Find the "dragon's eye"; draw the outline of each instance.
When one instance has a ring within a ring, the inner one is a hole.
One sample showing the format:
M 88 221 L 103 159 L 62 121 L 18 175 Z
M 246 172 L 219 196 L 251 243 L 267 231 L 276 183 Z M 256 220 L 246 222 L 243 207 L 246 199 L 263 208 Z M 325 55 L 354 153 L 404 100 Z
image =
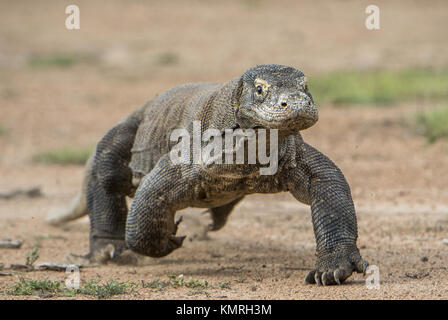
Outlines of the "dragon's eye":
M 256 88 L 258 94 L 261 95 L 263 93 L 263 89 L 259 84 Z

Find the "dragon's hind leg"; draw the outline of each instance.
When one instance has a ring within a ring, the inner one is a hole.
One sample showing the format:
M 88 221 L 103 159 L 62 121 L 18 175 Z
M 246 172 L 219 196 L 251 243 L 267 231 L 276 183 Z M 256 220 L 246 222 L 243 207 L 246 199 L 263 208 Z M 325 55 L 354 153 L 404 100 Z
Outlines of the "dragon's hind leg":
M 237 203 L 238 203 L 244 198 L 242 197 L 241 197 L 234 200 L 233 201 L 222 206 L 210 208 L 211 209 L 207 210 L 209 212 L 212 219 L 212 224 L 208 225 L 207 231 L 217 231 L 221 229 L 226 224 L 228 217 Z
M 90 251 L 86 258 L 91 262 L 103 262 L 110 259 L 119 261 L 120 254 L 126 249 L 125 238 L 125 228 L 128 209 L 127 210 L 126 196 L 132 195 L 135 190 L 132 184 L 132 172 L 128 165 L 131 158 L 131 150 L 139 123 L 139 119 L 130 117 L 109 130 L 97 145 L 92 167 L 88 180 L 86 195 L 87 209 L 90 220 Z

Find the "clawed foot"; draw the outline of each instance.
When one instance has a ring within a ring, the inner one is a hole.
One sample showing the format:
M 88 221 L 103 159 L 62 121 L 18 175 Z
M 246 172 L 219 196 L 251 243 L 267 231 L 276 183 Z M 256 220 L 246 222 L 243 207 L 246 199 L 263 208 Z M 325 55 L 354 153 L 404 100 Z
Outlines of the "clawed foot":
M 178 228 L 180 224 L 183 220 L 183 216 L 180 216 L 176 222 L 175 221 L 175 226 L 173 234 L 175 235 L 177 233 L 178 229 Z
M 203 212 L 203 214 L 209 214 L 211 219 L 211 222 L 204 226 L 201 233 L 200 238 L 202 240 L 209 240 L 208 233 L 210 232 L 217 231 L 223 228 L 226 223 L 227 219 L 227 215 L 221 215 L 217 213 L 213 213 L 213 207 L 212 209 L 208 209 Z
M 97 239 L 95 242 L 94 249 L 89 254 L 83 255 L 69 254 L 66 258 L 68 264 L 77 264 L 85 266 L 91 266 L 109 263 L 109 262 L 121 265 L 136 265 L 142 262 L 146 257 L 138 254 L 126 248 L 124 240 Z
M 186 236 L 176 236 L 177 231 L 180 224 L 183 220 L 183 216 L 180 216 L 176 222 L 175 221 L 175 226 L 173 234 L 169 237 L 169 241 L 171 244 L 172 251 L 182 246 L 184 239 L 185 241 Z
M 305 278 L 305 283 L 309 284 L 328 285 L 341 284 L 355 271 L 359 273 L 365 273 L 369 263 L 362 259 L 356 246 L 347 248 L 343 247 L 334 250 L 330 253 L 324 254 L 318 254 L 318 258 L 315 269 L 311 270 Z

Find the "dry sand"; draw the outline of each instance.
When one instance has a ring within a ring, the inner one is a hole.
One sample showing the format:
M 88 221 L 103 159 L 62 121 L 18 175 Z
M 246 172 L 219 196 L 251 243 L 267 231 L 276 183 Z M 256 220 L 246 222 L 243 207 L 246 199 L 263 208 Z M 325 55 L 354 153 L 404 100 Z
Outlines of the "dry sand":
M 52 236 L 40 241 L 40 261 L 63 261 L 68 253 L 85 253 L 88 249 L 88 219 L 72 222 L 63 229 L 45 225 L 44 218 L 52 210 L 67 203 L 78 191 L 82 176 L 82 166 L 37 165 L 30 160 L 35 153 L 59 147 L 93 146 L 108 128 L 149 98 L 179 83 L 197 81 L 227 81 L 256 63 L 281 63 L 301 68 L 309 75 L 344 68 L 427 66 L 446 66 L 448 54 L 446 7 L 445 1 L 432 1 L 430 6 L 424 1 L 378 1 L 382 12 L 382 30 L 370 33 L 364 27 L 366 1 L 305 2 L 287 1 L 280 8 L 276 2 L 247 0 L 240 2 L 177 2 L 107 1 L 107 6 L 97 2 L 79 1 L 81 12 L 81 31 L 67 31 L 64 27 L 64 3 L 43 1 L 36 7 L 32 1 L 0 2 L 0 39 L 0 124 L 7 130 L 0 138 L 0 193 L 40 185 L 45 197 L 31 199 L 21 197 L 0 201 L 0 238 L 11 238 L 25 241 L 21 249 L 0 249 L 0 264 L 23 263 L 25 255 L 36 242 L 36 236 Z M 186 288 L 170 288 L 160 291 L 145 288 L 117 298 L 142 299 L 202 299 L 206 298 L 253 299 L 448 299 L 448 246 L 442 240 L 448 237 L 448 144 L 445 140 L 429 145 L 406 124 L 415 112 L 433 105 L 428 102 L 409 102 L 388 108 L 336 108 L 330 105 L 321 106 L 319 123 L 303 133 L 305 140 L 329 156 L 340 166 L 351 186 L 359 224 L 359 245 L 363 257 L 380 270 L 380 289 L 368 290 L 363 275 L 355 274 L 343 286 L 319 287 L 304 284 L 304 277 L 315 261 L 315 244 L 309 209 L 286 194 L 250 196 L 237 206 L 226 226 L 203 241 L 197 236 L 209 219 L 197 210 L 187 210 L 180 234 L 188 235 L 184 247 L 161 259 L 150 259 L 142 266 L 124 266 L 108 265 L 83 269 L 81 279 L 132 281 L 167 280 L 168 274 L 174 273 L 214 283 L 230 282 L 230 289 L 215 288 L 198 293 Z M 67 68 L 32 68 L 27 63 L 30 56 L 77 51 L 95 59 Z M 35 279 L 65 280 L 65 273 L 35 271 L 0 277 L 0 290 L 5 290 L 22 276 Z M 31 297 L 1 296 L 7 299 L 37 298 Z

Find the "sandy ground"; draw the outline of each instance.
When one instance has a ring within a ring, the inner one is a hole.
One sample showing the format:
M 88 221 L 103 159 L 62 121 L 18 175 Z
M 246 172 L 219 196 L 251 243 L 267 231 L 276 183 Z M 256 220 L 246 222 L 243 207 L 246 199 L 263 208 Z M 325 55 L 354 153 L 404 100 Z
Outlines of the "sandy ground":
M 146 100 L 176 84 L 195 81 L 227 81 L 256 63 L 281 63 L 301 68 L 308 75 L 345 68 L 360 68 L 422 66 L 442 67 L 447 65 L 446 17 L 447 7 L 445 1 L 433 1 L 429 7 L 424 1 L 377 1 L 382 11 L 381 30 L 373 32 L 364 29 L 366 1 L 303 2 L 287 1 L 280 8 L 276 2 L 247 0 L 224 2 L 148 2 L 138 1 L 78 2 L 81 9 L 81 31 L 65 30 L 65 2 L 42 1 L 37 8 L 32 1 L 0 3 L 0 123 L 7 131 L 0 136 L 0 193 L 40 186 L 45 196 L 32 199 L 21 197 L 8 200 L 0 199 L 0 237 L 25 241 L 21 249 L 0 249 L 0 264 L 24 263 L 25 255 L 42 235 L 50 238 L 40 240 L 40 262 L 51 261 L 63 262 L 68 253 L 85 253 L 88 249 L 88 219 L 81 219 L 59 229 L 45 224 L 44 218 L 52 210 L 67 203 L 78 191 L 82 175 L 82 166 L 39 165 L 30 160 L 35 153 L 59 147 L 92 147 L 108 128 Z M 434 107 L 430 102 L 412 101 L 387 108 L 321 106 L 319 123 L 303 133 L 304 139 L 329 156 L 340 166 L 351 186 L 359 224 L 359 245 L 363 257 L 380 270 L 380 288 L 368 290 L 363 275 L 355 274 L 343 286 L 323 287 L 305 285 L 303 279 L 314 263 L 314 239 L 309 209 L 286 194 L 250 196 L 237 206 L 225 228 L 203 240 L 198 235 L 209 219 L 198 210 L 187 210 L 179 233 L 188 235 L 184 247 L 161 259 L 149 259 L 143 266 L 124 266 L 108 265 L 82 269 L 81 279 L 132 281 L 167 280 L 170 272 L 213 283 L 230 282 L 230 289 L 212 288 L 200 293 L 187 288 L 170 288 L 160 291 L 146 288 L 118 298 L 143 299 L 448 299 L 448 246 L 442 243 L 448 236 L 448 142 L 440 141 L 430 145 L 410 128 L 408 123 L 416 111 Z M 95 58 L 68 68 L 42 67 L 33 69 L 27 62 L 31 56 L 73 52 Z M 0 290 L 5 290 L 21 276 L 37 279 L 65 280 L 64 273 L 36 271 L 0 277 Z M 7 299 L 30 297 L 0 296 Z

